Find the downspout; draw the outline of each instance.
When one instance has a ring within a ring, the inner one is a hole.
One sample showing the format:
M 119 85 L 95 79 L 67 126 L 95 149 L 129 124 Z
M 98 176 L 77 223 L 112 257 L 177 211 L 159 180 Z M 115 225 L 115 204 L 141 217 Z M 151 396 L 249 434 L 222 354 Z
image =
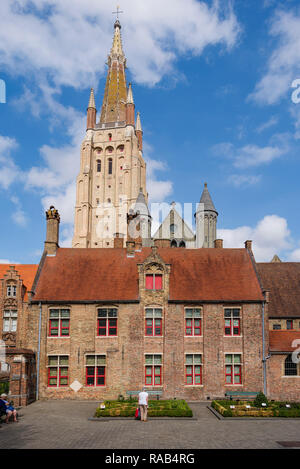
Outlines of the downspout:
M 267 360 L 265 354 L 265 299 L 264 302 L 262 304 L 262 351 L 263 361 L 262 359 L 263 365 L 263 380 L 264 394 L 266 397 L 267 393 L 267 372 L 266 368 Z
M 37 362 L 37 371 L 36 394 L 36 400 L 40 399 L 39 398 L 39 386 L 40 366 L 40 358 L 41 338 L 41 330 L 42 310 L 42 305 L 40 301 L 39 306 L 39 324 L 38 343 Z

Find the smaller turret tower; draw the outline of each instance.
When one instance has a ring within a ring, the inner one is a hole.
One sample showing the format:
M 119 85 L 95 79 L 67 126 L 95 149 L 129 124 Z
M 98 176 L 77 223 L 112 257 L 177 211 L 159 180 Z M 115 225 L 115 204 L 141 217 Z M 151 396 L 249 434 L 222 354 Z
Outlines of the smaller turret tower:
M 217 223 L 218 213 L 216 210 L 213 202 L 207 187 L 207 183 L 205 183 L 203 192 L 195 215 L 196 221 L 196 248 L 214 248 L 214 243 L 217 237 Z

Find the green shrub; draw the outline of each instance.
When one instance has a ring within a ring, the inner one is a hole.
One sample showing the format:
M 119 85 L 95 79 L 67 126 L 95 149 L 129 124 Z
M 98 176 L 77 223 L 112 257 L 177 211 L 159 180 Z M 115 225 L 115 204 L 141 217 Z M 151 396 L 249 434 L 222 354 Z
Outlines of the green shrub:
M 8 394 L 9 390 L 9 382 L 2 382 L 4 383 L 0 383 L 0 396 L 3 393 Z
M 259 392 L 253 403 L 255 407 L 260 408 L 262 407 L 262 403 L 266 403 L 268 407 L 269 404 L 268 400 L 265 395 L 261 392 Z
M 193 415 L 192 411 L 184 400 L 150 400 L 148 412 L 149 417 L 162 417 L 166 416 L 171 417 L 192 417 Z M 95 412 L 95 417 L 99 418 L 104 417 L 134 417 L 137 406 L 137 403 L 132 401 L 119 401 L 104 401 L 105 409 L 97 408 Z

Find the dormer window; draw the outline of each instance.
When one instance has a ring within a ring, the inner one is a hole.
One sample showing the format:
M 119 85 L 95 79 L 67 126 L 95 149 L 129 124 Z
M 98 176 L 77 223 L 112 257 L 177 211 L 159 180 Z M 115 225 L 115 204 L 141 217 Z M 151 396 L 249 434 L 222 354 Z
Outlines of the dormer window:
M 14 297 L 15 299 L 16 295 L 16 289 L 17 289 L 16 285 L 12 284 L 8 285 L 7 286 L 7 297 Z
M 163 277 L 162 274 L 146 274 L 146 289 L 149 290 L 162 290 L 163 286 L 163 282 L 162 281 Z

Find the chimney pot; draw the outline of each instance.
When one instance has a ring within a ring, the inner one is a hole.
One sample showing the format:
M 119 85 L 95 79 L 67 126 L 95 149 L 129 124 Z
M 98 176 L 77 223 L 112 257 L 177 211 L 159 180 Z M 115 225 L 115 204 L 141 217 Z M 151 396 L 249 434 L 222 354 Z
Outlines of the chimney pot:
M 223 247 L 223 239 L 216 239 L 214 242 L 214 248 L 222 249 Z
M 247 250 L 252 252 L 252 242 L 251 240 L 247 240 L 245 243 L 245 247 Z
M 158 248 L 166 248 L 170 247 L 170 239 L 166 239 L 158 238 L 154 240 L 154 245 Z
M 50 255 L 55 255 L 58 247 L 59 247 L 59 230 L 60 216 L 58 210 L 57 211 L 53 205 L 46 212 L 46 218 L 47 228 L 45 246 L 45 251 Z

